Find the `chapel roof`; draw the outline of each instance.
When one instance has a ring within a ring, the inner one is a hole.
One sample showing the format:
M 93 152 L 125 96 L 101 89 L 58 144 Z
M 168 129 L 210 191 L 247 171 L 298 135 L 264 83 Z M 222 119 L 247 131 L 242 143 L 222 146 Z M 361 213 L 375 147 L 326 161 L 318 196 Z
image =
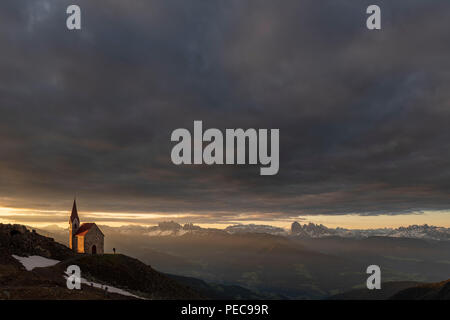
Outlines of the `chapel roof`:
M 91 228 L 96 224 L 94 223 L 83 223 L 79 228 L 75 234 L 75 236 L 83 236 L 88 233 Z

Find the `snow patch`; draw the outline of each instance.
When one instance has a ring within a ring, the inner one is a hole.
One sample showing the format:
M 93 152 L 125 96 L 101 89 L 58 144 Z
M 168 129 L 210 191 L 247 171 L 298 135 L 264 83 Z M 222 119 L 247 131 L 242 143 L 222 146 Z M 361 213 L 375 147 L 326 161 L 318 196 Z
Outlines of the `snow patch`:
M 147 298 L 140 297 L 122 289 L 107 285 L 104 285 L 90 281 L 87 280 L 83 278 L 80 279 L 80 280 L 82 284 L 83 284 L 96 288 L 100 289 L 105 290 L 110 293 L 116 293 L 122 295 L 136 298 L 145 300 Z M 67 272 L 64 276 L 65 279 L 67 279 L 69 274 Z
M 50 259 L 40 256 L 36 256 L 22 257 L 15 255 L 11 256 L 20 262 L 21 262 L 24 267 L 25 267 L 27 271 L 31 271 L 35 268 L 42 267 L 48 267 L 53 266 L 60 262 L 59 260 Z

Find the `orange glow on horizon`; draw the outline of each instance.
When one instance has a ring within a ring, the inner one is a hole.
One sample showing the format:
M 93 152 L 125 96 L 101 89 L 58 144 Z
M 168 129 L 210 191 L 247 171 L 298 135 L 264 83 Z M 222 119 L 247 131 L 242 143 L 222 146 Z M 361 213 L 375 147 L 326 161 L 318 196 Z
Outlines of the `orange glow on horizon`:
M 95 221 L 99 224 L 114 227 L 129 225 L 153 226 L 162 221 L 172 220 L 182 224 L 191 222 L 202 227 L 216 228 L 221 229 L 234 224 L 264 224 L 289 229 L 292 222 L 322 224 L 331 228 L 341 227 L 351 229 L 397 228 L 401 226 L 418 225 L 426 224 L 450 228 L 450 211 L 427 211 L 422 213 L 413 214 L 391 215 L 364 216 L 355 214 L 333 215 L 303 215 L 293 218 L 284 218 L 276 220 L 264 220 L 264 213 L 246 214 L 236 214 L 234 218 L 226 221 L 214 222 L 214 216 L 205 214 L 187 213 L 150 213 L 142 212 L 138 213 L 122 212 L 84 212 L 80 215 L 90 221 Z M 0 223 L 21 224 L 38 227 L 53 225 L 63 228 L 67 227 L 67 218 L 70 214 L 69 210 L 47 210 L 24 208 L 18 208 L 0 207 Z

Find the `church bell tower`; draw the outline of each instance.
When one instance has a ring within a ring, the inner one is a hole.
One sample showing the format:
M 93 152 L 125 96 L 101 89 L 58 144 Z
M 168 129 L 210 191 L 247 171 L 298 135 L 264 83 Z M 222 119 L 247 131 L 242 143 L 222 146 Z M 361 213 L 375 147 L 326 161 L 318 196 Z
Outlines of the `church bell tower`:
M 77 247 L 77 243 L 75 235 L 78 230 L 80 226 L 80 220 L 78 215 L 76 203 L 76 199 L 75 198 L 73 205 L 72 212 L 69 221 L 69 248 L 76 251 Z

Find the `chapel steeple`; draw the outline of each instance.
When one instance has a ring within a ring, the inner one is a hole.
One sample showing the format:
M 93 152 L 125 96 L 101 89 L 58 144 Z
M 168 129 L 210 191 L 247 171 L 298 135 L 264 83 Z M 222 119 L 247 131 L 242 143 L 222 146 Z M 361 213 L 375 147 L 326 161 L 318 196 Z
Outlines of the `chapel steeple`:
M 69 223 L 73 223 L 75 219 L 77 219 L 79 223 L 80 220 L 78 216 L 76 201 L 76 199 L 74 199 L 72 211 L 70 218 Z
M 75 235 L 78 230 L 80 226 L 80 221 L 77 210 L 76 199 L 74 199 L 72 211 L 69 220 L 69 247 L 75 251 L 77 247 L 77 243 Z

